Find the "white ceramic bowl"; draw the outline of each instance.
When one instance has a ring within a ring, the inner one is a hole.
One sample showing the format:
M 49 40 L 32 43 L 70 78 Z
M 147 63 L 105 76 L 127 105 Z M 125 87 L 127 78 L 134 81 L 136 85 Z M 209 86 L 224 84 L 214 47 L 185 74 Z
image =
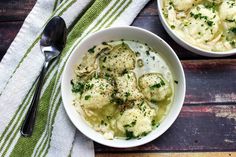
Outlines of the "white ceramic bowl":
M 180 45 L 188 50 L 197 54 L 209 57 L 221 57 L 230 56 L 236 54 L 236 49 L 228 50 L 230 51 L 218 52 L 214 52 L 202 49 L 187 42 L 179 37 L 171 28 L 167 22 L 162 12 L 163 2 L 165 0 L 157 0 L 158 13 L 162 24 L 165 29 L 170 36 Z
M 97 32 L 89 36 L 82 41 L 72 53 L 67 62 L 63 73 L 61 85 L 62 99 L 63 99 L 64 107 L 70 119 L 77 128 L 85 135 L 91 139 L 101 144 L 108 146 L 122 148 L 132 147 L 141 145 L 151 141 L 155 139 L 164 133 L 172 124 L 175 120 L 179 114 L 183 104 L 185 95 L 185 87 L 186 89 L 184 72 L 181 64 L 178 58 L 175 53 L 168 44 L 159 37 L 152 33 L 143 29 L 138 28 L 134 27 L 114 27 Z M 159 127 L 158 127 L 146 136 L 138 140 L 137 139 L 131 140 L 124 140 L 120 139 L 108 140 L 104 138 L 101 134 L 90 127 L 84 120 L 81 115 L 77 112 L 72 104 L 73 96 L 71 90 L 71 86 L 70 82 L 74 74 L 74 69 L 75 65 L 79 63 L 82 57 L 88 49 L 96 45 L 100 44 L 104 41 L 117 40 L 122 40 L 120 39 L 131 40 L 137 40 L 143 43 L 147 43 L 151 47 L 155 49 L 165 60 L 169 65 L 173 74 L 174 79 L 178 80 L 178 84 L 175 87 L 175 91 L 174 100 L 169 112 L 165 119 L 162 122 Z

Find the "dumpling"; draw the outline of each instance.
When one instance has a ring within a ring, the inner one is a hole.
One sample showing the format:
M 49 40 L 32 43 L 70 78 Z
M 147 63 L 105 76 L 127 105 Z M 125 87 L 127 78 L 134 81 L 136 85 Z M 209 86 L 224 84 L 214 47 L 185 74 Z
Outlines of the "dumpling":
M 181 11 L 185 11 L 189 9 L 197 3 L 201 1 L 202 0 L 173 0 L 173 4 L 175 9 Z
M 136 100 L 141 99 L 143 98 L 143 94 L 138 90 L 137 85 L 137 80 L 135 75 L 136 74 L 132 72 L 128 72 L 123 75 L 116 78 L 116 84 L 118 92 L 117 91 L 116 97 L 117 97 L 125 101 L 128 100 Z
M 221 5 L 219 11 L 220 9 L 220 16 L 222 19 L 223 26 L 225 30 L 225 34 L 224 34 L 226 39 L 224 43 L 223 42 L 223 46 L 227 48 L 227 49 L 231 49 L 236 47 L 236 1 L 230 0 L 225 0 Z
M 123 43 L 113 47 L 113 49 L 107 53 L 102 54 L 99 59 L 100 69 L 108 73 L 115 74 L 113 73 L 121 74 L 126 71 L 131 70 L 132 70 L 135 68 L 135 64 L 136 58 L 135 53 L 131 50 L 127 44 Z
M 147 99 L 147 100 L 157 102 L 155 101 L 160 101 L 164 100 L 172 95 L 172 90 L 170 84 L 165 80 L 161 74 L 155 73 L 149 73 L 144 75 L 139 78 L 139 87 L 140 87 L 142 92 Z
M 222 19 L 223 23 L 225 29 L 228 30 L 231 28 L 236 28 L 236 1 L 234 0 L 225 0 L 221 5 L 219 10 L 221 19 Z
M 89 109 L 99 109 L 108 104 L 111 102 L 111 96 L 113 92 L 113 87 L 106 79 L 98 78 L 99 79 L 94 78 L 88 83 L 88 87 L 82 94 L 79 100 L 80 100 L 80 103 L 78 103 L 83 105 L 81 106 L 84 110 Z
M 148 133 L 152 130 L 152 120 L 155 115 L 155 110 L 150 108 L 148 104 L 144 101 L 137 101 L 135 105 L 136 107 L 131 108 L 124 111 L 122 115 L 118 118 L 116 123 L 117 127 L 121 132 L 126 133 L 127 138 L 131 138 L 140 136 L 144 135 Z
M 190 10 L 189 15 L 188 21 L 188 25 L 184 27 L 184 32 L 194 39 L 198 42 L 202 42 L 206 43 L 212 40 L 217 32 L 218 32 L 219 28 L 220 19 L 218 13 L 211 8 L 207 8 L 203 5 L 199 5 Z

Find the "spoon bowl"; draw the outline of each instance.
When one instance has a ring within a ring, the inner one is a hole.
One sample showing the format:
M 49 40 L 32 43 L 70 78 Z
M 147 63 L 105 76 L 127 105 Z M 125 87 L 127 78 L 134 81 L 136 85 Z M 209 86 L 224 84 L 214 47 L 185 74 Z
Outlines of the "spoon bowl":
M 45 61 L 53 59 L 58 56 L 64 47 L 66 42 L 66 25 L 64 21 L 61 17 L 57 16 L 53 18 L 49 21 L 44 30 L 40 41 L 40 46 L 41 50 L 45 55 Z

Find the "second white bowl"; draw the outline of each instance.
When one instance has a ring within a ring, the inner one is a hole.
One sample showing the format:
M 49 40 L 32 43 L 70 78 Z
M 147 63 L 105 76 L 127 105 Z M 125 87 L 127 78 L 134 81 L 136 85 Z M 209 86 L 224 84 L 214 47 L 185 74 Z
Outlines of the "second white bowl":
M 158 12 L 161 22 L 163 26 L 167 32 L 173 39 L 174 40 L 180 45 L 190 51 L 203 56 L 214 57 L 219 57 L 230 56 L 236 54 L 236 49 L 228 50 L 230 51 L 219 52 L 215 52 L 202 49 L 193 45 L 179 37 L 171 28 L 167 22 L 162 12 L 163 6 L 163 1 L 165 0 L 157 0 L 157 4 Z

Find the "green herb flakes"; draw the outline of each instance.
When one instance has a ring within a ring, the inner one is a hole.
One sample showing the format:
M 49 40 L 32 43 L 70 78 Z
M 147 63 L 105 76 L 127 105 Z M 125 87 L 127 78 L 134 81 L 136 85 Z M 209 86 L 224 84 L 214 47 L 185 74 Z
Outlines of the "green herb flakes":
M 94 46 L 87 51 L 90 53 L 94 53 L 94 48 L 95 50 L 96 46 Z
M 85 100 L 89 100 L 91 97 L 91 95 L 86 95 L 85 98 Z

